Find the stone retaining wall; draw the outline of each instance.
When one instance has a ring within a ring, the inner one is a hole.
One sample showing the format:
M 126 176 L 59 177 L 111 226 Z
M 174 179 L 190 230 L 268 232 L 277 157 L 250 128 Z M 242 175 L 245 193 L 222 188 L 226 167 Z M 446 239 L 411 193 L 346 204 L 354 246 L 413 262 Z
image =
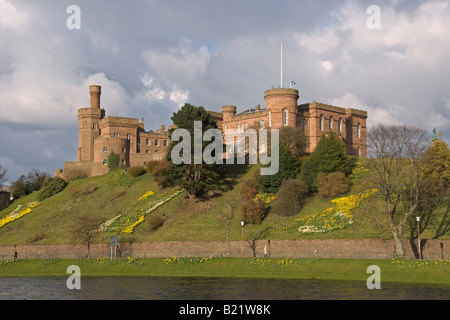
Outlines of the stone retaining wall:
M 268 245 L 269 256 L 273 257 L 312 258 L 347 258 L 392 259 L 394 251 L 394 240 L 259 240 L 254 243 L 237 241 L 230 241 L 230 251 L 226 241 L 183 242 L 179 241 L 165 242 L 132 243 L 132 245 L 120 243 L 115 252 L 117 257 L 152 257 L 195 256 L 223 256 L 242 257 L 242 246 L 244 246 L 244 257 L 264 257 L 264 246 Z M 12 259 L 16 251 L 19 259 L 54 258 L 84 258 L 87 254 L 87 247 L 82 245 L 26 245 L 22 246 L 0 246 L 0 260 Z M 423 259 L 450 260 L 450 240 L 421 240 Z M 411 259 L 418 258 L 417 241 L 404 240 L 404 246 L 407 258 Z M 91 249 L 91 258 L 102 257 L 102 244 L 92 244 Z M 104 242 L 103 249 L 103 257 L 110 257 L 111 251 L 108 240 Z

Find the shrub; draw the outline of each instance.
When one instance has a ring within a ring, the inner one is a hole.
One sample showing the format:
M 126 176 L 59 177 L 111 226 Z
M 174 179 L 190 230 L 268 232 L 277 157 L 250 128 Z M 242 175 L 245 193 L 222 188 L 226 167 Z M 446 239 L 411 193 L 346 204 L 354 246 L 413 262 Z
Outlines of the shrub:
M 107 162 L 108 166 L 110 170 L 111 171 L 115 170 L 119 168 L 120 159 L 120 155 L 113 152 L 112 152 L 108 155 Z
M 302 180 L 294 179 L 288 179 L 283 182 L 277 195 L 277 199 L 274 203 L 272 209 L 275 214 L 282 216 L 292 216 L 298 213 L 303 207 L 307 198 L 309 192 L 306 184 Z
M 38 195 L 37 200 L 41 201 L 58 193 L 64 190 L 68 183 L 66 181 L 59 177 L 54 177 L 50 178 L 47 178 L 43 183 L 42 189 Z
M 146 171 L 151 174 L 152 173 L 154 168 L 159 164 L 160 164 L 160 162 L 155 160 L 152 160 L 148 162 L 147 163 L 145 167 Z
M 136 167 L 131 167 L 128 169 L 128 173 L 134 178 L 135 178 L 142 175 L 146 173 L 146 171 L 144 167 L 142 166 L 134 166 Z
M 170 184 L 166 178 L 169 172 L 168 167 L 169 169 L 169 166 L 167 162 L 158 162 L 153 168 L 151 173 L 154 178 L 154 179 L 160 186 L 164 188 L 169 186 Z
M 317 177 L 314 184 L 317 188 L 319 193 L 322 197 L 326 197 L 333 198 L 342 195 L 346 193 L 350 190 L 351 184 L 351 179 L 342 172 L 336 172 L 327 174 L 320 172 Z
M 147 221 L 148 231 L 150 231 L 151 232 L 156 230 L 164 224 L 164 219 L 161 217 L 157 215 L 150 215 L 147 217 Z
M 263 220 L 265 217 L 266 213 L 266 209 L 264 203 L 261 199 L 257 199 L 255 202 L 253 199 L 248 199 L 250 200 L 245 201 L 243 205 L 240 207 L 241 219 L 247 224 L 260 224 Z

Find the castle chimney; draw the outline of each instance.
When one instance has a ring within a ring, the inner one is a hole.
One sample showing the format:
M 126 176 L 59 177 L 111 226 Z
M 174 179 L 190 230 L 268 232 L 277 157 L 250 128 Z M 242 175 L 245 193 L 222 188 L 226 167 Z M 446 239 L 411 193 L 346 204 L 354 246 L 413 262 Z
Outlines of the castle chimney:
M 100 107 L 100 100 L 101 90 L 101 86 L 97 85 L 91 85 L 90 88 L 90 94 L 91 98 L 90 103 L 90 108 L 97 109 L 101 108 Z

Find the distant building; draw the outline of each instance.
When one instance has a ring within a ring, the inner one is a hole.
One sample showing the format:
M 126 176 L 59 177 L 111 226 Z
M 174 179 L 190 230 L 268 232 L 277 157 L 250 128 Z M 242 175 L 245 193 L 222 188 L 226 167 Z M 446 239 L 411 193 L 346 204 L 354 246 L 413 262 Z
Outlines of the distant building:
M 222 112 L 210 112 L 218 127 L 226 135 L 229 129 L 233 132 L 244 132 L 250 128 L 256 126 L 279 129 L 285 126 L 301 128 L 305 133 L 307 140 L 306 152 L 312 152 L 318 144 L 323 133 L 334 131 L 344 142 L 349 155 L 360 157 L 367 157 L 366 129 L 367 112 L 351 108 L 343 108 L 315 102 L 298 105 L 299 94 L 298 90 L 290 88 L 273 88 L 265 92 L 266 108 L 258 106 L 237 113 L 237 106 L 227 105 L 222 107 Z M 121 167 L 143 166 L 151 160 L 164 160 L 170 143 L 168 133 L 163 125 L 157 131 L 145 131 L 143 121 L 132 118 L 105 116 L 105 111 L 100 105 L 101 87 L 93 84 L 90 88 L 90 107 L 78 109 L 79 131 L 79 147 L 77 153 L 77 162 L 64 162 L 64 170 L 59 169 L 55 171 L 55 175 L 67 178 L 78 176 L 93 176 L 105 174 L 109 171 L 107 164 L 108 155 L 112 152 L 119 154 Z

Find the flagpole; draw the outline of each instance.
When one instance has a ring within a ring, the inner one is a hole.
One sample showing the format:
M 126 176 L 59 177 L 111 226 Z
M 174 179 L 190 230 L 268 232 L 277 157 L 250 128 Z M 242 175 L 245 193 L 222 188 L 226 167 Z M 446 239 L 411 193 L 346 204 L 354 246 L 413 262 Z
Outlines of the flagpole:
M 280 84 L 280 88 L 284 87 L 283 86 L 283 47 L 281 42 L 281 73 Z

